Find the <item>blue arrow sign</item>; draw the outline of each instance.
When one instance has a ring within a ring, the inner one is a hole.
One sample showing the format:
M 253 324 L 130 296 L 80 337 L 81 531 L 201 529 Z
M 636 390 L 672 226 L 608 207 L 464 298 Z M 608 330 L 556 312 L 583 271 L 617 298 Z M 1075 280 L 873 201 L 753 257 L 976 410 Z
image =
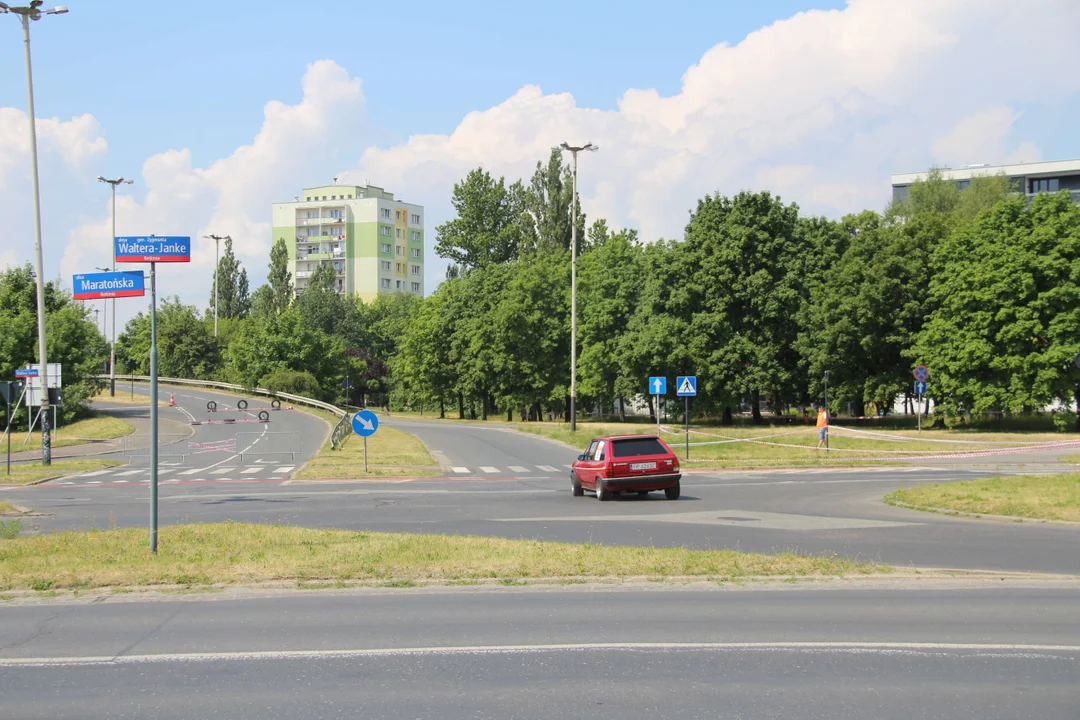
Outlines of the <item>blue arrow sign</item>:
M 190 262 L 191 246 L 190 236 L 116 236 L 115 241 L 115 256 L 117 262 Z
M 914 383 L 915 395 L 925 395 L 926 393 L 927 383 L 924 381 L 917 381 Z
M 696 376 L 678 376 L 676 384 L 677 392 L 677 396 L 691 397 L 697 394 L 696 388 L 697 384 Z
M 653 395 L 666 395 L 666 377 L 649 377 L 649 393 Z
M 352 426 L 355 433 L 362 437 L 367 437 L 372 435 L 376 432 L 379 423 L 378 418 L 374 412 L 365 409 L 357 412 L 352 419 Z

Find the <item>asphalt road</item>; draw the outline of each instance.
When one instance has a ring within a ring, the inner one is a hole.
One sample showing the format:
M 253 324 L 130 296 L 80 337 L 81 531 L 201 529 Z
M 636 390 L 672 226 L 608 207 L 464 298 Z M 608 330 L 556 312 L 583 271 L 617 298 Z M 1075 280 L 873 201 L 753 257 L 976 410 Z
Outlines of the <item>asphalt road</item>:
M 800 586 L 768 589 L 638 589 L 370 591 L 298 593 L 236 599 L 209 596 L 150 602 L 114 598 L 92 603 L 42 603 L 8 606 L 0 614 L 0 690 L 5 718 L 329 718 L 333 717 L 462 718 L 596 717 L 601 718 L 1029 718 L 1075 720 L 1080 710 L 1080 619 L 1080 588 L 935 590 L 832 589 Z
M 815 554 L 836 554 L 902 566 L 1001 570 L 1080 574 L 1080 527 L 1063 525 L 956 518 L 889 507 L 880 498 L 897 487 L 979 477 L 985 472 L 956 466 L 819 469 L 687 474 L 681 499 L 672 503 L 656 492 L 646 499 L 629 497 L 601 504 L 591 496 L 572 498 L 566 473 L 576 451 L 541 437 L 475 425 L 405 421 L 391 417 L 387 422 L 420 436 L 444 466 L 446 478 L 368 482 L 289 481 L 289 466 L 252 457 L 241 464 L 234 451 L 216 451 L 185 458 L 187 465 L 169 469 L 161 487 L 161 523 L 223 520 L 281 522 L 306 526 L 536 538 L 573 542 L 732 549 L 767 552 L 792 550 Z M 0 496 L 43 513 L 27 522 L 29 531 L 145 524 L 148 512 L 146 487 L 118 475 L 126 470 L 2 492 Z M 322 422 L 296 410 L 274 414 L 270 429 L 300 428 L 306 453 L 313 453 L 327 430 Z M 211 445 L 235 437 L 236 427 L 202 424 L 194 441 Z M 205 408 L 206 393 L 200 391 L 191 397 Z M 189 402 L 182 391 L 176 401 Z

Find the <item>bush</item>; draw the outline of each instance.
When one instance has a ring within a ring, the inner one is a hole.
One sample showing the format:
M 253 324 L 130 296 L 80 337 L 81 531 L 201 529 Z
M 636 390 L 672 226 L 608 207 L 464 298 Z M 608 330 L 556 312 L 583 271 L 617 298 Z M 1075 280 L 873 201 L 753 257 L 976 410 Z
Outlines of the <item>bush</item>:
M 313 398 L 320 398 L 322 393 L 320 386 L 316 378 L 307 372 L 285 370 L 269 373 L 259 380 L 259 387 L 276 393 L 281 392 Z
M 20 533 L 23 527 L 23 521 L 20 519 L 13 519 L 15 520 L 6 521 L 0 520 L 0 539 L 13 539 Z

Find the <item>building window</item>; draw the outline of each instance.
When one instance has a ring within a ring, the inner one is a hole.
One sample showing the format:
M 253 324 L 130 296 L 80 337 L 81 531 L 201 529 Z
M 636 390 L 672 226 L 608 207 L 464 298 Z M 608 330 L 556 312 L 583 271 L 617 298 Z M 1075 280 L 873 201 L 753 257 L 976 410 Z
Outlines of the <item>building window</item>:
M 389 243 L 382 243 L 380 246 L 380 251 L 386 254 L 391 254 L 391 247 Z M 387 260 L 387 266 L 390 264 Z
M 383 260 L 382 262 L 381 260 L 381 266 L 382 270 L 387 271 L 389 271 L 391 263 L 388 261 Z
M 412 231 L 411 235 L 411 239 L 414 241 L 420 241 L 421 239 L 420 232 L 414 231 Z
M 402 248 L 401 246 L 396 246 L 396 254 L 399 256 L 403 255 Z
M 388 278 L 382 278 L 381 281 L 381 287 L 384 288 L 390 288 L 390 279 Z
M 327 200 L 327 196 L 322 196 L 322 200 L 325 201 Z
M 332 195 L 331 198 L 331 200 L 336 200 L 337 198 L 337 196 L 336 195 Z
M 309 202 L 311 201 L 311 197 L 307 196 L 306 198 L 305 196 L 305 201 Z
M 398 211 L 395 211 L 395 219 L 396 221 L 401 220 L 401 213 L 398 209 Z
M 380 229 L 382 235 L 385 236 L 389 236 L 390 234 L 390 228 L 383 225 Z
M 306 233 L 308 237 L 315 236 L 319 236 L 319 228 L 312 226 L 306 228 Z
M 419 225 L 421 221 L 420 219 L 420 215 L 418 214 L 413 214 L 412 213 L 410 222 L 415 225 Z
M 418 282 L 413 282 L 412 281 L 411 286 L 413 292 L 420 292 L 420 283 Z
M 400 280 L 396 280 L 396 289 L 401 290 L 402 288 L 402 281 Z
M 415 258 L 419 258 L 420 256 L 420 250 L 417 248 L 411 248 L 410 251 L 411 257 Z
M 415 264 L 410 266 L 410 270 L 411 274 L 415 275 L 419 275 L 420 273 L 420 266 Z
M 402 229 L 400 228 L 396 228 L 396 238 L 398 239 L 402 239 Z
M 390 217 L 390 212 L 389 208 L 385 208 L 381 209 L 382 218 L 389 219 Z
M 353 198 L 353 196 L 349 194 L 347 199 L 352 200 Z
M 1041 179 L 1035 179 L 1031 180 L 1031 193 L 1056 192 L 1060 190 L 1060 182 L 1058 178 L 1045 178 Z

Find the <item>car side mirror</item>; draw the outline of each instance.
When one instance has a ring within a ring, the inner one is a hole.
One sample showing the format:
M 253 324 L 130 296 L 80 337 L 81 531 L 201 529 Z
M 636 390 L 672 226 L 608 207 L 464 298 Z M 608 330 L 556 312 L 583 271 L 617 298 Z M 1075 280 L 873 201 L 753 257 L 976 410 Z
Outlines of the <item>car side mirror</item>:
M 585 460 L 587 456 L 584 454 L 582 454 L 577 457 L 578 462 L 579 461 L 583 461 Z

